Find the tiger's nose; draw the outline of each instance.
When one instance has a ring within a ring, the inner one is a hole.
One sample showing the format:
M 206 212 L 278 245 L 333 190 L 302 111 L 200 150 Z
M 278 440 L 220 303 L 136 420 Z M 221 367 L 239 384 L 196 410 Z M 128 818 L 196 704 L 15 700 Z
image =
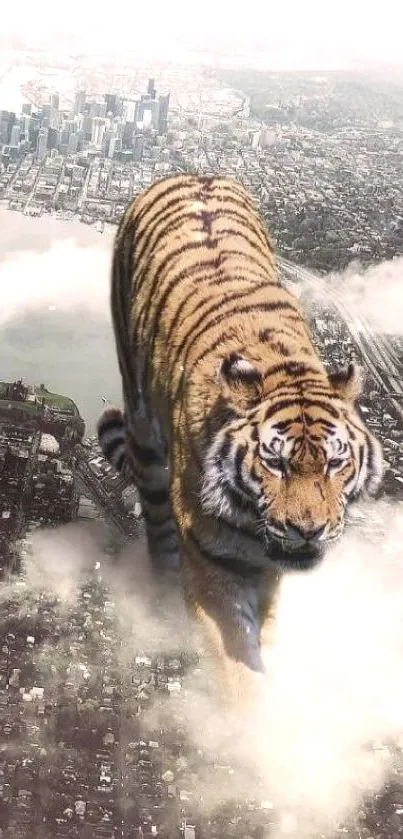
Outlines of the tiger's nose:
M 320 539 L 326 528 L 326 523 L 316 528 L 306 528 L 298 526 L 287 521 L 284 535 L 286 539 L 295 542 L 308 542 L 311 544 L 316 544 Z

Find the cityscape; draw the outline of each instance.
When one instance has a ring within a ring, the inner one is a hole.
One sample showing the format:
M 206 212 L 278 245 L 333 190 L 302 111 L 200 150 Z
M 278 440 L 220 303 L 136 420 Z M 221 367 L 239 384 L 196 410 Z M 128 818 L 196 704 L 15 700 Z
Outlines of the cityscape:
M 10 381 L 0 383 L 0 556 L 3 602 L 0 630 L 0 838 L 151 839 L 265 839 L 271 835 L 299 836 L 295 813 L 281 814 L 256 783 L 256 795 L 242 800 L 227 792 L 238 770 L 226 752 L 201 754 L 187 734 L 185 705 L 197 687 L 205 688 L 196 647 L 178 637 L 178 611 L 166 609 L 153 594 L 149 598 L 154 630 L 152 639 L 124 609 L 115 584 L 123 558 L 143 540 L 143 525 L 137 492 L 108 465 L 69 395 L 56 393 L 51 382 Z M 181 68 L 179 86 L 169 68 L 141 77 L 132 88 L 128 71 L 114 75 L 114 92 L 107 94 L 107 71 L 99 68 L 80 81 L 69 98 L 38 85 L 27 85 L 21 113 L 0 110 L 0 200 L 8 210 L 36 216 L 51 214 L 93 225 L 102 233 L 106 225 L 116 225 L 129 200 L 157 178 L 174 172 L 233 175 L 252 191 L 278 246 L 280 281 L 291 286 L 305 302 L 317 347 L 328 366 L 356 359 L 366 373 L 359 409 L 367 424 L 382 441 L 386 463 L 382 497 L 403 501 L 403 341 L 400 335 L 378 334 L 344 306 L 314 271 L 340 270 L 355 258 L 370 262 L 403 254 L 403 140 L 403 110 L 397 98 L 381 96 L 363 82 L 359 108 L 342 107 L 357 95 L 345 82 L 345 94 L 335 119 L 334 98 L 341 96 L 341 84 L 326 77 L 308 79 L 277 75 L 264 82 L 237 74 Z M 402 749 L 384 742 L 375 746 L 393 761 L 393 777 L 376 796 L 363 795 L 359 810 L 334 827 L 331 835 L 357 839 L 403 836 Z M 66 532 L 86 557 L 71 574 L 70 589 L 33 584 L 38 549 L 46 556 L 46 538 L 61 563 Z M 385 534 L 374 516 L 362 537 L 380 545 Z M 200 788 L 201 766 L 216 794 L 214 807 L 205 808 L 205 787 Z M 149 713 L 161 703 L 165 716 Z M 263 82 L 268 92 L 263 106 L 260 94 Z
M 403 139 L 403 94 L 397 85 L 391 93 L 366 77 L 358 79 L 329 74 L 300 76 L 233 71 L 217 72 L 168 66 L 158 69 L 158 81 L 123 67 L 114 77 L 122 93 L 104 93 L 110 85 L 108 70 L 97 67 L 78 76 L 87 89 L 81 87 L 62 103 L 60 94 L 30 83 L 25 86 L 30 101 L 25 103 L 20 114 L 0 109 L 0 203 L 31 216 L 49 212 L 98 226 L 100 233 L 109 222 L 116 225 L 127 203 L 155 179 L 180 171 L 233 176 L 253 193 L 283 256 L 319 271 L 343 269 L 357 257 L 363 264 L 403 254 Z

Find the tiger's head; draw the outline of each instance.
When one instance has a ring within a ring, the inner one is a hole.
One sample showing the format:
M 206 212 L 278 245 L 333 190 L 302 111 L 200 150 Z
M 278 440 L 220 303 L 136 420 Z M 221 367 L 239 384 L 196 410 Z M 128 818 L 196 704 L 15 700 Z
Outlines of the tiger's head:
M 354 406 L 360 391 L 360 375 L 354 364 L 333 373 L 327 373 L 318 358 L 313 376 L 311 360 L 308 367 L 304 362 L 283 362 L 278 386 L 266 393 L 264 379 L 254 364 L 233 352 L 220 366 L 221 401 L 223 421 L 206 455 L 202 492 L 202 505 L 205 511 L 259 536 L 266 546 L 268 559 L 284 569 L 311 568 L 322 557 L 326 547 L 342 535 L 347 506 L 362 494 L 375 494 L 384 472 L 381 445 L 365 427 Z

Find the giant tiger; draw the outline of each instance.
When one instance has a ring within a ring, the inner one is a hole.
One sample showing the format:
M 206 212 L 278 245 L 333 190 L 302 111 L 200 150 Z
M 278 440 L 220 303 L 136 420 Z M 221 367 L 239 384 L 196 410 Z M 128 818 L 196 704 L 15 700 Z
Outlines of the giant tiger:
M 277 282 L 273 247 L 248 193 L 233 180 L 180 174 L 155 183 L 131 203 L 123 217 L 115 241 L 112 275 L 112 316 L 123 388 L 124 412 L 107 406 L 98 424 L 99 438 L 103 453 L 117 469 L 131 476 L 140 493 L 151 558 L 157 568 L 179 561 L 186 603 L 204 630 L 205 644 L 212 654 L 224 696 L 237 703 L 253 690 L 254 675 L 262 670 L 261 644 L 270 640 L 280 579 L 286 569 L 311 569 L 342 533 L 347 504 L 363 491 L 374 493 L 382 476 L 381 446 L 365 428 L 353 404 L 359 392 L 359 378 L 354 366 L 329 374 L 316 352 L 298 301 Z

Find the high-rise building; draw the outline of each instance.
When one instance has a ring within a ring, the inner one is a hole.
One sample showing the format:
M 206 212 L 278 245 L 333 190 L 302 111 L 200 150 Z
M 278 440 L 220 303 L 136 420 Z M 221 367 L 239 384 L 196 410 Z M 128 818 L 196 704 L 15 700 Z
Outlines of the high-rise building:
M 106 129 L 105 120 L 96 116 L 92 121 L 92 130 L 91 141 L 94 146 L 98 149 L 102 149 L 103 137 Z
M 124 126 L 123 134 L 122 139 L 122 144 L 123 148 L 128 149 L 132 149 L 133 143 L 134 126 L 134 122 L 126 122 Z
M 160 134 L 166 134 L 167 130 L 168 121 L 168 114 L 170 97 L 170 93 L 163 95 L 159 96 L 158 102 L 159 106 L 158 123 L 157 127 Z
M 18 146 L 20 142 L 21 128 L 20 124 L 16 123 L 17 124 L 14 124 L 11 130 L 10 142 L 10 146 L 14 146 L 14 147 Z
M 92 118 L 86 114 L 83 118 L 83 120 L 82 129 L 84 134 L 84 138 L 86 142 L 90 142 L 91 141 L 92 131 Z
M 142 96 L 141 100 L 138 104 L 137 116 L 136 123 L 144 128 L 157 128 L 159 116 L 159 101 L 150 98 L 148 94 Z
M 110 112 L 114 117 L 116 114 L 116 102 L 117 98 L 116 94 L 105 94 L 104 96 L 106 107 L 106 112 L 107 116 Z
M 49 150 L 58 148 L 59 138 L 59 131 L 55 128 L 49 127 L 48 132 L 48 136 L 47 147 Z
M 82 90 L 78 90 L 75 95 L 74 110 L 74 114 L 84 113 L 85 104 L 86 100 L 86 91 Z
M 77 152 L 78 146 L 79 137 L 78 133 L 71 133 L 68 142 L 67 148 L 67 152 L 69 155 L 73 155 Z
M 115 116 L 120 118 L 123 116 L 125 103 L 123 97 L 117 95 L 116 98 L 116 103 Z
M 156 94 L 156 92 L 153 78 L 148 79 L 147 93 L 150 97 L 154 99 Z
M 48 132 L 48 128 L 42 128 L 39 132 L 37 142 L 36 153 L 38 161 L 43 161 L 46 157 L 47 152 Z
M 108 154 L 108 158 L 112 158 L 121 151 L 122 147 L 122 142 L 120 138 L 116 137 L 112 137 L 109 143 Z
M 139 104 L 135 101 L 129 100 L 124 101 L 124 118 L 126 123 L 134 123 L 135 121 L 136 110 Z
M 144 139 L 141 134 L 137 134 L 134 138 L 133 143 L 133 157 L 135 161 L 140 161 L 143 156 L 144 143 Z
M 0 110 L 0 144 L 9 144 L 12 128 L 16 120 L 15 113 L 3 110 Z
M 29 103 L 24 103 L 22 106 L 22 114 L 26 115 L 30 115 L 32 110 L 32 105 Z
M 89 114 L 91 117 L 106 118 L 107 108 L 106 102 L 91 102 L 89 105 Z
M 35 117 L 31 117 L 29 124 L 29 140 L 32 146 L 36 148 L 39 134 L 40 120 Z
M 57 93 L 52 93 L 50 97 L 50 106 L 52 110 L 58 110 L 59 108 L 59 94 Z

